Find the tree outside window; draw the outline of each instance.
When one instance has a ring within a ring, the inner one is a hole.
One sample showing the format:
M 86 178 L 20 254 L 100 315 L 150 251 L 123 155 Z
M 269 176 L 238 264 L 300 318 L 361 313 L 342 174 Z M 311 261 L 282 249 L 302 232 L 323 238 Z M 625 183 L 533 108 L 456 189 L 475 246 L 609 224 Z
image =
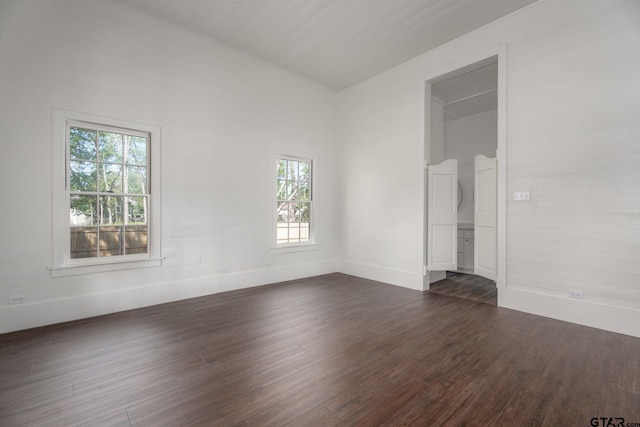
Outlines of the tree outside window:
M 122 130 L 93 127 L 82 124 L 69 124 L 68 129 L 69 144 L 68 151 L 68 175 L 70 227 L 70 258 L 94 258 L 147 253 L 149 197 L 148 163 L 149 141 L 148 135 L 129 132 Z
M 276 230 L 276 239 L 278 245 L 309 242 L 311 238 L 312 190 L 312 160 L 284 157 L 277 157 L 277 163 Z

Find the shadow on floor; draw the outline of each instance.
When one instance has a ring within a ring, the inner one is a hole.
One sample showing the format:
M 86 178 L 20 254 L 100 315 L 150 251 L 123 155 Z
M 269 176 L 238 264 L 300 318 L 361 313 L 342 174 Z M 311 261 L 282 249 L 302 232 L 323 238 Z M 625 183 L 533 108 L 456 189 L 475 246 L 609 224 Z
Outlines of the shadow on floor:
M 497 305 L 497 291 L 495 282 L 480 276 L 453 272 L 447 272 L 446 278 L 437 282 L 431 283 L 429 291 L 433 293 L 455 297 L 493 305 Z

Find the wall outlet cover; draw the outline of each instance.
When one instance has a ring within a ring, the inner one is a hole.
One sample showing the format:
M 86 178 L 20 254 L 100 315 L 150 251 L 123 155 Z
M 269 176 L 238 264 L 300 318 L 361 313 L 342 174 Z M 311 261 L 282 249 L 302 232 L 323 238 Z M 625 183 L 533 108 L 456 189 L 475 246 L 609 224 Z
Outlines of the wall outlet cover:
M 27 299 L 26 295 L 17 295 L 13 296 L 10 296 L 8 300 L 8 304 L 13 305 L 11 304 L 16 304 L 25 303 Z
M 571 298 L 580 299 L 584 299 L 584 292 L 582 291 L 574 290 L 570 290 L 568 294 L 569 297 Z

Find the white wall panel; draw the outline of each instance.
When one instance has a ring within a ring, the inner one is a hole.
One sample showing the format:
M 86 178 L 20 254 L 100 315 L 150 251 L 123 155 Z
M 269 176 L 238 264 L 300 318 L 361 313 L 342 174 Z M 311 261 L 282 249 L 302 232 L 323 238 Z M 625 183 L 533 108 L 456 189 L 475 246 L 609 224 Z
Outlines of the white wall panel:
M 342 92 L 337 98 L 335 92 L 112 2 L 95 0 L 23 1 L 0 2 L 0 128 L 3 132 L 0 162 L 0 193 L 3 199 L 0 223 L 0 332 L 94 315 L 242 287 L 339 270 L 420 290 L 422 285 L 423 169 L 423 107 L 421 99 L 425 77 L 493 54 L 499 45 L 507 43 L 507 193 L 531 191 L 530 202 L 507 201 L 507 285 L 499 290 L 499 305 L 640 337 L 639 206 L 637 186 L 640 182 L 638 131 L 640 127 L 640 2 L 633 0 L 544 0 Z M 52 279 L 47 270 L 51 260 L 51 111 L 53 107 L 154 124 L 163 129 L 163 267 Z M 310 252 L 274 254 L 270 249 L 269 163 L 273 147 L 316 154 L 321 172 L 317 178 L 319 246 Z M 9 295 L 27 294 L 27 304 L 6 306 Z M 585 300 L 567 299 L 567 290 L 584 290 Z
M 27 1 L 0 2 L 0 126 L 2 138 L 0 193 L 4 201 L 0 216 L 0 333 L 13 330 L 222 291 L 335 271 L 337 264 L 336 190 L 335 164 L 336 92 L 114 2 L 98 0 Z M 167 257 L 163 267 L 51 279 L 46 268 L 51 264 L 51 111 L 53 107 L 158 125 L 162 133 L 162 254 Z M 317 155 L 318 246 L 313 251 L 279 254 L 271 250 L 271 158 L 273 148 Z M 7 306 L 9 295 L 27 295 L 27 304 Z
M 640 8 L 630 2 L 621 3 L 585 14 L 556 32 L 566 37 L 557 37 L 547 50 L 541 48 L 550 35 L 543 34 L 524 43 L 521 51 L 514 45 L 510 75 L 515 89 L 509 92 L 511 117 L 527 119 L 510 122 L 508 195 L 521 189 L 531 191 L 532 202 L 509 202 L 508 287 L 549 294 L 564 301 L 570 290 L 583 290 L 586 301 L 613 308 L 620 307 L 637 313 L 640 308 L 640 245 L 636 239 L 639 229 L 640 195 L 632 189 L 640 183 L 639 165 L 640 157 L 639 135 L 640 111 L 637 100 L 640 96 L 639 57 L 629 53 L 640 49 Z M 619 330 L 636 335 L 640 334 L 640 323 L 619 326 Z M 517 59 L 527 56 L 530 66 Z M 601 319 L 590 324 L 599 326 Z
M 372 137 L 376 138 L 377 163 L 384 162 L 388 186 L 417 189 L 423 173 L 417 163 L 411 178 L 406 170 L 420 139 L 411 137 L 412 129 L 421 129 L 423 105 L 409 93 L 419 94 L 425 79 L 480 58 L 484 51 L 489 57 L 499 44 L 507 44 L 507 203 L 506 285 L 499 288 L 499 305 L 640 337 L 640 247 L 637 242 L 640 225 L 640 195 L 636 189 L 640 183 L 640 148 L 638 130 L 640 117 L 640 29 L 640 3 L 632 0 L 557 0 L 540 2 L 369 80 L 341 92 L 341 146 L 348 165 L 369 149 Z M 421 252 L 421 242 L 390 235 L 383 247 L 354 246 L 355 239 L 343 241 L 345 258 L 356 258 L 361 264 L 374 266 L 379 258 L 389 257 L 391 247 L 406 246 L 409 252 Z M 345 181 L 345 193 L 351 194 L 351 203 L 341 207 L 345 230 L 360 222 L 359 227 L 374 230 L 388 226 L 371 218 L 360 218 L 357 207 L 368 206 L 360 196 L 372 190 L 365 181 Z M 423 197 L 417 190 L 402 208 L 420 217 Z M 376 117 L 370 113 L 392 107 L 407 113 L 402 119 Z M 414 261 L 413 268 L 402 267 L 420 277 L 422 266 L 419 259 L 407 253 L 406 262 Z M 530 202 L 513 202 L 513 191 L 530 191 Z M 382 192 L 377 205 L 393 205 L 393 194 Z M 568 299 L 568 290 L 584 290 L 585 300 Z M 415 224 L 416 235 L 422 230 L 419 219 Z M 379 147 L 385 142 L 388 150 Z

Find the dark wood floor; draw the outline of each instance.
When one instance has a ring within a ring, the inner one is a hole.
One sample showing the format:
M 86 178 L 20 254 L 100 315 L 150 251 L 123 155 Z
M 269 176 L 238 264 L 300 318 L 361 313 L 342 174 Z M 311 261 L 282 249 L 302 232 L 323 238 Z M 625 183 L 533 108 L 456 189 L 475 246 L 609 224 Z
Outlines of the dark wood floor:
M 484 303 L 488 304 L 497 305 L 497 289 L 494 281 L 476 275 L 459 273 L 455 272 L 447 272 L 446 279 L 430 284 L 430 292 Z
M 593 417 L 624 417 L 627 423 L 640 423 L 640 339 L 530 315 L 485 304 L 427 292 L 423 293 L 339 274 L 221 294 L 0 336 L 0 425 L 173 426 L 189 425 L 242 426 L 351 426 L 404 425 L 555 426 L 589 426 Z

